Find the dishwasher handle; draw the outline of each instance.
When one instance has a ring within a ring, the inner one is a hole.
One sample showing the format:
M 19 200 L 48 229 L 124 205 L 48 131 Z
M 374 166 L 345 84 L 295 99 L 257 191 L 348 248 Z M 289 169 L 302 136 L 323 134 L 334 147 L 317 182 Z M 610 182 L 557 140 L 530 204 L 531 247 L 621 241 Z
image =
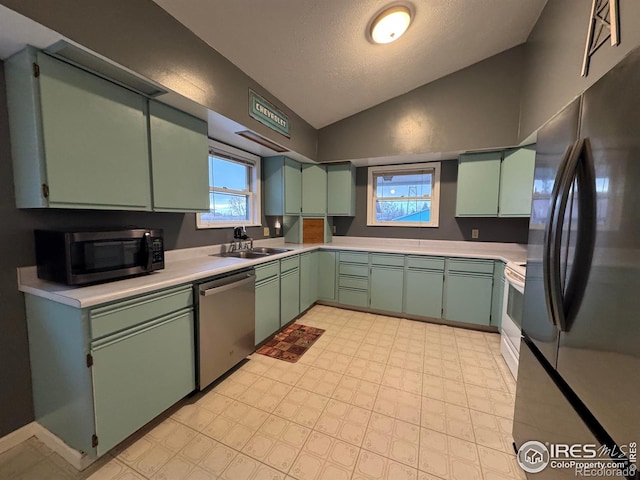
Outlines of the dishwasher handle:
M 205 297 L 218 294 L 233 289 L 243 286 L 247 284 L 255 282 L 255 275 L 252 273 L 246 275 L 243 279 L 235 281 L 231 280 L 230 282 L 223 283 L 217 286 L 214 286 L 210 288 L 206 288 L 200 287 L 200 295 Z

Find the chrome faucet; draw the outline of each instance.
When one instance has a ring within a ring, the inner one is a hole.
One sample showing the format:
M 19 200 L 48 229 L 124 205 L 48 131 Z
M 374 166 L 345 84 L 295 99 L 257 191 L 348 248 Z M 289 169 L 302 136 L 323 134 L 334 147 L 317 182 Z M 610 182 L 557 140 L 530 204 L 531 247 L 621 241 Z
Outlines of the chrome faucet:
M 234 227 L 233 239 L 230 244 L 229 249 L 232 252 L 238 250 L 253 250 L 253 239 L 247 235 L 246 229 L 245 225 L 241 227 Z

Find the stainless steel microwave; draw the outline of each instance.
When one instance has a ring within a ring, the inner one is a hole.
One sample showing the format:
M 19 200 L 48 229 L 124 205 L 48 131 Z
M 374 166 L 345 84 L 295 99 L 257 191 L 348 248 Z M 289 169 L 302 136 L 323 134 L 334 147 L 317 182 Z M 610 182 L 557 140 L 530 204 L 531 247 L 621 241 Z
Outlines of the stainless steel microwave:
M 39 278 L 71 285 L 86 285 L 144 274 L 164 268 L 164 250 L 163 231 L 159 229 L 137 229 L 78 231 L 35 230 L 35 238 L 37 273 Z

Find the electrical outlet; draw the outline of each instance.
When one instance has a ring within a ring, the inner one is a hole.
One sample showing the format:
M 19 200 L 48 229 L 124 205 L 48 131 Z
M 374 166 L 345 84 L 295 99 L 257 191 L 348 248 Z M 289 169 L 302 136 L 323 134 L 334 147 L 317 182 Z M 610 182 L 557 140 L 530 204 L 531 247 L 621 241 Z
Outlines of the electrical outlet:
M 479 229 L 475 228 L 471 230 L 472 238 L 473 239 L 478 239 L 479 237 Z
M 266 236 L 270 236 L 270 231 L 269 227 L 264 227 L 263 230 L 263 235 Z
M 335 234 L 336 234 L 337 229 L 335 225 L 333 225 L 332 228 L 332 233 Z

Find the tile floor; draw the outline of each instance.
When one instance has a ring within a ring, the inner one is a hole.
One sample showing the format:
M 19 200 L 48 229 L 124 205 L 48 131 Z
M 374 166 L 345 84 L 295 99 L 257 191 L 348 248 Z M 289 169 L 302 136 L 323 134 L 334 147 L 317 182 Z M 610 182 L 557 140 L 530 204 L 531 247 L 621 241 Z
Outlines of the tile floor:
M 218 480 L 365 480 L 380 479 L 403 480 L 501 480 L 525 478 L 515 461 L 511 441 L 515 383 L 501 357 L 497 335 L 316 305 L 297 322 L 327 330 L 296 365 L 255 354 L 231 375 L 213 387 L 181 403 L 163 418 L 141 431 L 84 472 L 78 473 L 34 438 L 0 456 L 0 479 L 59 480 L 81 479 L 100 480 Z

